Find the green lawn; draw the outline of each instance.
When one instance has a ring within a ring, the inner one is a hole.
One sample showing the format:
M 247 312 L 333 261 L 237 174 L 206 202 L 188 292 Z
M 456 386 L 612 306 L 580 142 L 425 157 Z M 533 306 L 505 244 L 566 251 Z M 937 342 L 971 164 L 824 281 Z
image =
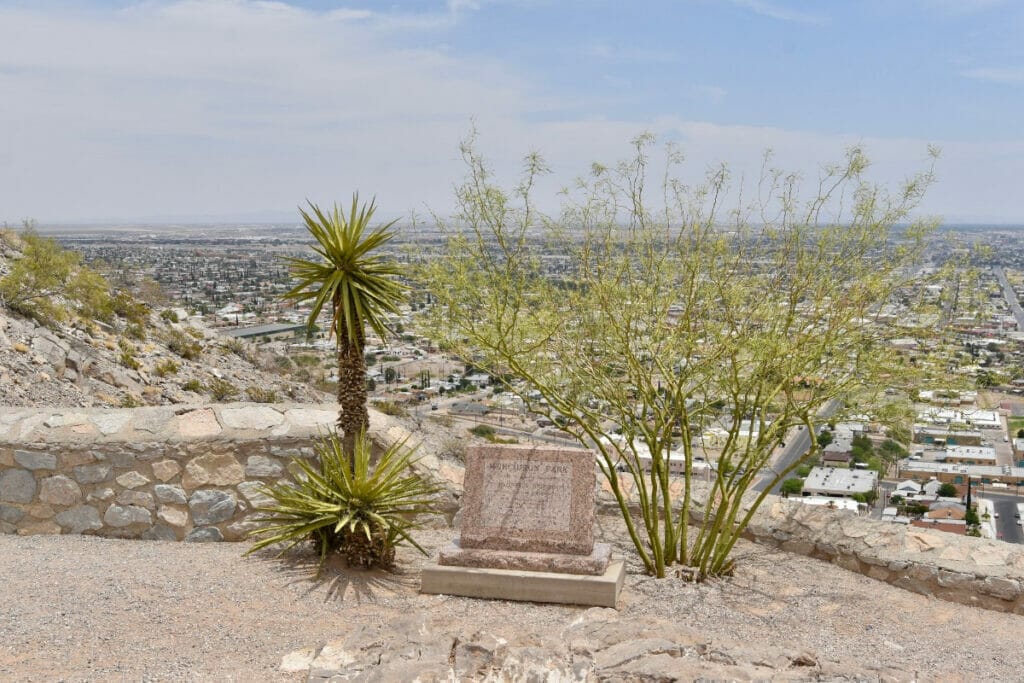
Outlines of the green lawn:
M 1024 428 L 1024 417 L 1008 417 L 1007 420 L 1008 424 L 1008 428 L 1011 438 L 1015 437 L 1018 430 Z

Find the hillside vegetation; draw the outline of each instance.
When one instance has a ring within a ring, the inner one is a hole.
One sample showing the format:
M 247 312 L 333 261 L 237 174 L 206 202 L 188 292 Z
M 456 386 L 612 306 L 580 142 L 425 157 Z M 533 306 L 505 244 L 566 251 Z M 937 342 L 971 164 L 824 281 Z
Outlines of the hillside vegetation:
M 154 288 L 116 289 L 101 270 L 84 264 L 79 254 L 62 248 L 54 239 L 42 237 L 27 224 L 22 232 L 0 228 L 0 406 L 130 406 L 241 400 L 261 402 L 289 401 L 322 402 L 327 396 L 311 387 L 276 374 L 251 345 L 240 340 L 219 335 L 184 310 L 168 307 Z

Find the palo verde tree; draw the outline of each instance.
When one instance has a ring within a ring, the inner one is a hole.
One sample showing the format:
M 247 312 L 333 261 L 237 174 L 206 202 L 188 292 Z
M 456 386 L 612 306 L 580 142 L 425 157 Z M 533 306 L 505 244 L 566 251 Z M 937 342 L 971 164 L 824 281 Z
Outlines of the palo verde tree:
M 345 453 L 353 454 L 356 437 L 368 428 L 366 363 L 364 351 L 367 325 L 382 338 L 386 336 L 385 314 L 397 312 L 406 290 L 397 278 L 400 274 L 399 266 L 383 257 L 379 250 L 394 236 L 391 229 L 395 221 L 370 230 L 370 225 L 375 209 L 375 202 L 359 205 L 358 195 L 354 195 L 347 217 L 336 204 L 331 212 L 325 213 L 316 205 L 309 203 L 310 213 L 299 208 L 306 227 L 315 240 L 313 249 L 321 257 L 317 262 L 288 256 L 291 274 L 299 282 L 284 297 L 298 302 L 311 301 L 312 307 L 306 325 L 311 330 L 326 305 L 331 313 L 330 333 L 336 337 L 338 372 L 337 398 L 340 406 L 338 422 Z
M 612 167 L 598 166 L 567 191 L 558 215 L 541 213 L 535 193 L 546 167 L 538 155 L 528 156 L 522 184 L 509 192 L 499 186 L 470 138 L 461 149 L 469 174 L 457 191 L 458 213 L 440 222 L 448 244 L 424 269 L 433 298 L 431 333 L 452 351 L 499 378 L 530 405 L 597 452 L 597 462 L 616 500 L 637 552 L 650 574 L 663 578 L 667 566 L 682 565 L 694 580 L 731 573 L 733 547 L 769 491 L 821 449 L 814 439 L 805 457 L 772 471 L 773 455 L 801 429 L 812 435 L 828 419 L 841 418 L 847 404 L 863 412 L 878 389 L 902 369 L 885 338 L 892 332 L 877 320 L 895 293 L 909 283 L 927 225 L 902 227 L 932 179 L 928 170 L 890 193 L 865 179 L 868 162 L 859 148 L 849 150 L 843 163 L 824 169 L 810 196 L 802 195 L 800 177 L 770 168 L 769 156 L 752 202 L 732 185 L 725 167 L 715 169 L 696 187 L 676 179 L 681 157 L 669 147 L 664 175 L 652 181 L 653 139 L 647 134 L 635 139 L 633 157 Z M 693 479 L 695 451 L 710 434 L 717 434 L 718 468 L 704 491 Z M 670 478 L 670 457 L 683 459 L 685 479 Z

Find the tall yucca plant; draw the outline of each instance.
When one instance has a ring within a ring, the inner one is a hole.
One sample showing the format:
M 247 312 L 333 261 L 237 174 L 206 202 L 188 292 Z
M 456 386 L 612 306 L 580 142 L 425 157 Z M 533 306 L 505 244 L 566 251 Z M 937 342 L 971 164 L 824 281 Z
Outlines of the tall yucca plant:
M 289 256 L 290 272 L 298 283 L 282 297 L 299 302 L 313 301 L 307 324 L 311 329 L 325 307 L 329 305 L 332 317 L 330 329 L 337 342 L 338 379 L 337 396 L 340 408 L 338 422 L 346 451 L 352 453 L 356 434 L 368 428 L 365 348 L 365 328 L 368 324 L 382 339 L 386 336 L 385 314 L 398 312 L 398 306 L 404 298 L 406 289 L 396 278 L 403 272 L 397 264 L 385 260 L 378 252 L 393 236 L 394 221 L 370 230 L 369 225 L 375 210 L 375 201 L 361 205 L 355 193 L 347 216 L 336 204 L 328 214 L 309 201 L 310 212 L 300 209 L 305 226 L 316 241 L 313 249 L 322 258 L 313 261 Z
M 274 504 L 258 509 L 269 514 L 261 528 L 251 531 L 250 535 L 263 537 L 247 553 L 254 552 L 275 543 L 285 543 L 282 555 L 304 540 L 312 540 L 320 555 L 320 567 L 330 552 L 340 552 L 351 566 L 388 568 L 393 564 L 396 546 L 406 542 L 426 554 L 423 548 L 413 539 L 411 532 L 420 527 L 417 515 L 438 513 L 433 496 L 439 489 L 412 473 L 413 452 L 401 441 L 385 449 L 375 466 L 371 466 L 371 443 L 363 431 L 356 436 L 354 453 L 348 454 L 335 434 L 329 435 L 317 444 L 321 472 L 303 460 L 294 460 L 300 471 L 296 483 L 284 483 L 263 487 L 262 492 L 274 500 Z

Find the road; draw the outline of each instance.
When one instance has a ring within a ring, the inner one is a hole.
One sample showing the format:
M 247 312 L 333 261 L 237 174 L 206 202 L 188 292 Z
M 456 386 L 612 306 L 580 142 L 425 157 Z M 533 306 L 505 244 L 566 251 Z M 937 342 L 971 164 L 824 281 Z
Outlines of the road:
M 1007 280 L 1003 267 L 995 266 L 993 270 L 1001 286 L 1003 293 L 1008 305 L 1018 324 L 1018 330 L 1024 331 L 1024 311 L 1019 302 L 1017 295 Z
M 975 495 L 980 498 L 986 498 L 992 501 L 996 512 L 999 516 L 996 522 L 997 531 L 1001 539 L 1007 542 L 1024 544 L 1024 529 L 1019 525 L 1015 517 L 1018 502 L 1024 502 L 1024 498 L 1019 498 L 1014 494 L 995 493 L 990 491 L 986 491 Z
M 762 491 L 769 486 L 776 472 L 780 472 L 795 462 L 809 450 L 811 442 L 811 438 L 806 429 L 802 429 L 789 438 L 788 442 L 776 457 L 771 471 L 764 473 L 758 481 L 754 484 L 753 489 L 757 491 Z M 837 412 L 841 404 L 839 400 L 833 398 L 821 408 L 818 413 L 819 420 L 827 419 Z M 781 482 L 772 488 L 772 493 L 779 494 L 781 486 Z

